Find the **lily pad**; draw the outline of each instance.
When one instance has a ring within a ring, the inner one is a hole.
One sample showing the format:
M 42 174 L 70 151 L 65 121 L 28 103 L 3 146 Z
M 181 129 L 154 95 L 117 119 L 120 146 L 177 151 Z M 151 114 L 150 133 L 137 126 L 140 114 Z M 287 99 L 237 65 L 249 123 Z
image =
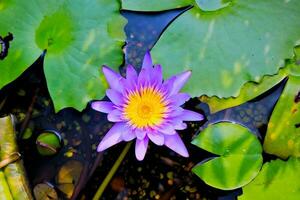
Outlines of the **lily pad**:
M 215 96 L 209 97 L 205 95 L 199 97 L 199 100 L 208 104 L 210 108 L 210 112 L 213 113 L 232 107 L 240 105 L 255 98 L 269 90 L 274 86 L 280 82 L 286 77 L 290 75 L 300 76 L 300 69 L 299 65 L 300 57 L 300 46 L 296 46 L 294 49 L 294 55 L 293 59 L 288 60 L 285 67 L 280 69 L 276 75 L 265 75 L 259 83 L 253 82 L 248 82 L 241 87 L 240 93 L 237 97 L 221 98 Z
M 191 143 L 214 154 L 218 155 L 218 157 L 212 158 L 197 165 L 191 170 L 207 184 L 220 189 L 227 190 L 238 188 L 247 184 L 257 175 L 262 165 L 263 160 L 261 155 L 262 151 L 261 145 L 257 138 L 246 128 L 240 125 L 226 122 L 210 125 L 193 140 Z
M 251 100 L 267 91 L 273 87 L 275 85 L 281 82 L 286 76 L 287 75 L 286 68 L 280 70 L 278 74 L 271 76 L 267 76 L 263 77 L 263 78 L 259 84 L 258 84 L 254 82 L 246 82 L 241 89 L 240 93 L 237 97 L 221 98 L 220 98 L 216 96 L 209 97 L 205 95 L 199 97 L 199 100 L 208 104 L 210 109 L 210 113 L 215 113 L 222 110 L 243 104 L 244 103 Z
M 275 160 L 265 164 L 262 169 L 258 176 L 249 184 L 243 187 L 243 195 L 237 199 L 244 200 L 253 199 L 257 200 L 274 199 L 281 199 L 298 200 L 300 195 L 300 160 L 295 158 L 291 158 L 287 161 Z
M 237 96 L 242 85 L 249 81 L 259 82 L 264 75 L 271 75 L 277 73 L 280 67 L 282 67 L 286 58 L 291 58 L 293 54 L 293 48 L 300 39 L 300 1 L 296 0 L 284 1 L 271 0 L 269 1 L 250 0 L 236 1 L 225 1 L 229 4 L 220 8 L 216 7 L 214 11 L 208 11 L 198 2 L 210 2 L 197 0 L 195 1 L 175 1 L 181 5 L 193 5 L 194 7 L 180 16 L 168 27 L 152 50 L 152 54 L 155 61 L 160 63 L 165 67 L 164 72 L 166 77 L 180 72 L 184 70 L 192 70 L 193 74 L 191 78 L 184 89 L 184 91 L 189 93 L 193 96 L 205 95 L 222 97 Z M 135 1 L 131 0 L 123 0 L 123 8 L 128 9 L 134 8 L 138 10 L 159 10 L 170 8 L 176 3 L 168 1 L 151 1 L 159 4 L 154 8 L 142 6 L 144 1 L 139 1 L 138 5 L 132 6 Z
M 195 0 L 196 3 L 202 11 L 214 11 L 219 10 L 228 6 L 229 6 L 232 0 Z
M 122 8 L 130 10 L 147 11 L 160 11 L 174 8 L 178 8 L 190 5 L 192 4 L 193 0 L 165 0 L 161 1 L 157 0 L 150 0 L 152 1 L 146 0 L 122 0 Z
M 124 43 L 125 37 L 123 30 L 126 20 L 119 14 L 120 4 L 118 1 L 101 0 L 65 0 L 61 1 L 55 0 L 50 0 L 46 1 L 40 0 L 19 1 L 15 0 L 5 0 L 0 2 L 0 36 L 5 36 L 9 33 L 12 33 L 13 39 L 10 43 L 8 54 L 0 63 L 0 88 L 14 80 L 41 55 L 44 50 L 47 50 L 44 63 L 44 67 L 48 88 L 55 105 L 55 109 L 59 110 L 65 107 L 73 107 L 81 111 L 86 105 L 87 101 L 97 98 L 102 98 L 106 87 L 106 83 L 101 77 L 99 69 L 101 65 L 105 64 L 117 69 L 122 62 L 122 47 Z
M 282 158 L 286 158 L 290 156 L 295 156 L 300 157 L 300 100 L 300 87 L 299 89 L 300 81 L 300 77 L 293 76 L 289 76 L 289 79 L 279 100 L 276 105 L 269 122 L 266 136 L 264 142 L 264 149 L 267 153 L 274 154 Z

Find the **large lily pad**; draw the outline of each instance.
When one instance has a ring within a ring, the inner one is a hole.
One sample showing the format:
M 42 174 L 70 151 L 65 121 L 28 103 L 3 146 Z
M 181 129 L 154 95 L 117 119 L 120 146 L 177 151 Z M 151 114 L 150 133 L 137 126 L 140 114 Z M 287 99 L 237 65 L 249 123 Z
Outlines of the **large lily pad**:
M 219 156 L 195 166 L 192 171 L 206 183 L 214 187 L 227 190 L 238 188 L 247 184 L 258 174 L 262 164 L 262 148 L 257 138 L 246 128 L 241 125 L 225 122 L 212 125 L 210 125 L 193 140 L 192 143 L 197 146 Z
M 209 96 L 215 95 L 221 97 L 237 96 L 242 85 L 249 81 L 259 81 L 264 75 L 277 73 L 278 69 L 284 65 L 284 59 L 292 57 L 293 49 L 294 46 L 300 38 L 300 1 L 296 0 L 284 1 L 273 0 L 267 1 L 254 0 L 232 1 L 226 1 L 214 0 L 213 3 L 204 0 L 186 1 L 178 0 L 178 4 L 183 5 L 187 5 L 191 4 L 195 6 L 175 20 L 164 33 L 152 51 L 155 62 L 158 62 L 165 66 L 164 72 L 167 77 L 185 70 L 192 70 L 193 74 L 186 86 L 184 90 L 194 96 L 199 96 L 205 94 Z M 159 10 L 173 7 L 175 3 L 170 1 L 152 1 L 152 3 L 157 2 L 157 4 L 154 8 L 142 6 L 141 0 L 134 6 L 133 0 L 123 0 L 123 8 L 129 9 L 148 10 Z
M 237 97 L 221 98 L 215 96 L 209 97 L 205 95 L 199 97 L 200 100 L 208 104 L 210 108 L 210 112 L 213 113 L 217 112 L 221 110 L 240 105 L 255 98 L 269 90 L 281 81 L 286 77 L 290 75 L 296 76 L 300 76 L 300 69 L 299 65 L 300 57 L 300 46 L 296 46 L 294 50 L 294 55 L 293 59 L 286 61 L 286 66 L 280 69 L 276 75 L 268 76 L 264 76 L 259 83 L 253 82 L 248 82 L 241 87 L 240 93 Z
M 126 9 L 132 10 L 147 11 L 158 11 L 170 9 L 174 8 L 178 8 L 190 5 L 192 4 L 193 0 L 161 0 L 163 1 L 155 0 L 150 1 L 148 0 L 122 0 L 122 7 Z
M 267 153 L 274 154 L 282 158 L 286 158 L 290 156 L 295 156 L 300 157 L 300 100 L 300 87 L 299 89 L 300 81 L 300 77 L 293 76 L 289 76 L 289 79 L 279 100 L 276 105 L 269 122 L 267 132 L 264 143 L 264 149 Z
M 286 77 L 287 73 L 287 71 L 285 67 L 284 69 L 280 70 L 278 74 L 271 76 L 267 76 L 263 77 L 263 78 L 259 84 L 258 84 L 254 82 L 246 82 L 241 89 L 240 93 L 237 97 L 221 98 L 220 98 L 216 96 L 209 97 L 205 95 L 204 95 L 198 98 L 203 102 L 207 103 L 209 105 L 210 111 L 211 113 L 215 113 L 222 110 L 236 106 L 240 105 L 257 97 L 270 89 L 275 85 L 279 83 Z
M 286 200 L 284 199 L 293 200 L 298 200 L 300 195 L 300 160 L 295 158 L 291 158 L 287 161 L 275 160 L 265 164 L 262 169 L 258 176 L 249 184 L 243 187 L 243 195 L 238 198 L 241 200 L 250 200 L 254 199 L 257 200 L 274 199 L 278 199 Z
M 10 42 L 10 46 L 7 57 L 0 61 L 0 88 L 17 78 L 23 71 L 33 63 L 44 50 L 47 50 L 45 61 L 45 73 L 49 90 L 55 106 L 56 110 L 66 107 L 73 107 L 80 110 L 86 106 L 86 102 L 91 99 L 103 97 L 106 84 L 100 76 L 99 68 L 103 63 L 117 69 L 122 62 L 122 47 L 125 36 L 123 29 L 126 21 L 119 13 L 120 5 L 118 1 L 102 0 L 65 0 L 61 1 L 55 0 L 50 0 L 46 1 L 40 0 L 19 1 L 15 0 L 5 0 L 0 2 L 0 35 L 4 37 L 8 32 L 12 33 L 14 39 Z

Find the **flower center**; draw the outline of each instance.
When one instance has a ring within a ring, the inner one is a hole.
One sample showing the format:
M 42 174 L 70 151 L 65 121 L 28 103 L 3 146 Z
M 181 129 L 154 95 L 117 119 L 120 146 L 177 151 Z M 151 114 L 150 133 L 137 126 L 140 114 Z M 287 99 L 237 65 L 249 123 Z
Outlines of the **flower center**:
M 133 126 L 138 128 L 151 127 L 158 125 L 163 121 L 167 108 L 166 104 L 163 98 L 163 94 L 155 88 L 151 87 L 146 87 L 128 94 L 126 103 L 124 107 L 123 113 L 125 117 Z
M 151 113 L 152 109 L 149 105 L 145 104 L 142 104 L 138 109 L 138 114 L 140 118 L 149 119 L 151 117 Z

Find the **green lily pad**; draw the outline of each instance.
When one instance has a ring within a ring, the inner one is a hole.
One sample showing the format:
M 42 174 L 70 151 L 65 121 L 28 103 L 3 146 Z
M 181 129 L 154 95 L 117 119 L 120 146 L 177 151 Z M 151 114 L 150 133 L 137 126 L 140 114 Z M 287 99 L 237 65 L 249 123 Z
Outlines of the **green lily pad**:
M 219 156 L 197 165 L 192 170 L 193 172 L 209 185 L 220 189 L 227 190 L 238 188 L 247 184 L 257 175 L 262 165 L 263 160 L 261 155 L 262 151 L 261 145 L 257 138 L 246 128 L 240 125 L 226 122 L 210 125 L 193 140 L 192 143 L 197 146 Z
M 282 158 L 286 158 L 290 156 L 295 156 L 300 157 L 300 100 L 300 87 L 299 89 L 300 81 L 300 77 L 293 76 L 289 76 L 289 79 L 279 100 L 276 105 L 269 122 L 266 136 L 264 142 L 264 149 L 267 153 L 276 155 Z
M 125 37 L 123 30 L 126 20 L 119 14 L 120 4 L 118 1 L 101 0 L 65 0 L 61 1 L 55 0 L 50 0 L 46 1 L 40 0 L 19 1 L 15 0 L 5 0 L 0 2 L 0 36 L 5 37 L 9 32 L 13 34 L 13 39 L 10 43 L 8 55 L 3 61 L 0 61 L 0 89 L 4 86 L 15 79 L 41 55 L 44 50 L 47 50 L 44 65 L 45 74 L 49 91 L 54 103 L 56 111 L 66 107 L 73 107 L 81 111 L 86 105 L 87 101 L 97 98 L 102 98 L 105 93 L 106 84 L 101 74 L 99 69 L 101 65 L 105 64 L 117 69 L 122 62 L 122 47 L 124 43 Z
M 158 0 L 154 0 L 148 1 L 150 0 L 122 0 L 122 8 L 130 10 L 147 11 L 160 11 L 175 8 L 180 8 L 186 6 L 191 5 L 194 0 L 164 0 L 160 1 Z
M 300 195 L 300 160 L 295 158 L 291 158 L 287 161 L 275 160 L 265 164 L 264 165 L 261 171 L 255 179 L 250 183 L 243 188 L 243 195 L 238 198 L 240 200 L 265 200 L 267 199 L 298 200 Z
M 286 66 L 280 69 L 276 75 L 269 76 L 269 75 L 263 77 L 259 83 L 253 82 L 248 82 L 241 87 L 240 93 L 237 97 L 221 98 L 215 96 L 209 97 L 205 95 L 199 97 L 199 100 L 208 104 L 210 108 L 210 112 L 213 113 L 217 112 L 221 110 L 240 105 L 255 98 L 264 93 L 280 82 L 286 77 L 290 75 L 300 76 L 300 66 L 299 68 L 300 60 L 300 46 L 296 46 L 294 49 L 294 55 L 293 59 L 286 61 Z
M 273 87 L 275 85 L 279 83 L 287 76 L 286 69 L 285 67 L 284 69 L 280 70 L 278 74 L 271 76 L 264 76 L 260 83 L 258 84 L 254 82 L 246 82 L 241 89 L 240 93 L 237 97 L 221 98 L 220 98 L 216 96 L 209 97 L 205 95 L 199 97 L 199 100 L 208 104 L 210 109 L 210 112 L 213 113 L 232 107 L 240 105 L 246 102 L 251 100 L 267 91 Z
M 154 60 L 164 66 L 164 75 L 168 77 L 173 74 L 177 74 L 184 70 L 192 70 L 192 76 L 183 91 L 190 93 L 193 96 L 199 96 L 203 95 L 223 97 L 237 96 L 242 85 L 249 81 L 259 82 L 264 75 L 271 75 L 277 73 L 280 67 L 282 67 L 286 58 L 291 58 L 293 54 L 293 48 L 300 39 L 300 1 L 296 0 L 284 1 L 273 0 L 267 1 L 254 0 L 232 1 L 224 1 L 226 6 L 215 0 L 215 11 L 206 11 L 208 6 L 206 3 L 203 8 L 203 2 L 211 2 L 202 0 L 190 1 L 183 1 L 181 0 L 170 3 L 170 1 L 151 1 L 152 3 L 157 2 L 157 6 L 144 8 L 142 7 L 144 1 L 139 1 L 138 5 L 131 7 L 133 0 L 123 0 L 123 8 L 128 9 L 134 8 L 137 10 L 159 10 L 170 8 L 177 2 L 181 5 L 187 5 L 191 4 L 195 6 L 183 14 L 179 17 L 168 27 L 154 47 L 152 53 Z M 218 8 L 217 3 L 218 2 L 222 8 Z
M 229 6 L 232 0 L 195 0 L 196 3 L 202 11 L 216 11 L 226 7 Z

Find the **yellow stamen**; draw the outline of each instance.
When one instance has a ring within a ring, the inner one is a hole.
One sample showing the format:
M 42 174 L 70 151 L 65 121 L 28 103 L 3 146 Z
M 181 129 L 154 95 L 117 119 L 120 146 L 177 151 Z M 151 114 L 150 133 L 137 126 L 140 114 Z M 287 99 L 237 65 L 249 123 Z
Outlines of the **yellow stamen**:
M 141 91 L 135 91 L 130 93 L 127 100 L 126 104 L 124 108 L 124 115 L 130 122 L 134 126 L 138 128 L 151 127 L 158 125 L 162 122 L 164 117 L 167 110 L 167 106 L 160 91 L 152 87 L 146 87 L 139 90 Z

